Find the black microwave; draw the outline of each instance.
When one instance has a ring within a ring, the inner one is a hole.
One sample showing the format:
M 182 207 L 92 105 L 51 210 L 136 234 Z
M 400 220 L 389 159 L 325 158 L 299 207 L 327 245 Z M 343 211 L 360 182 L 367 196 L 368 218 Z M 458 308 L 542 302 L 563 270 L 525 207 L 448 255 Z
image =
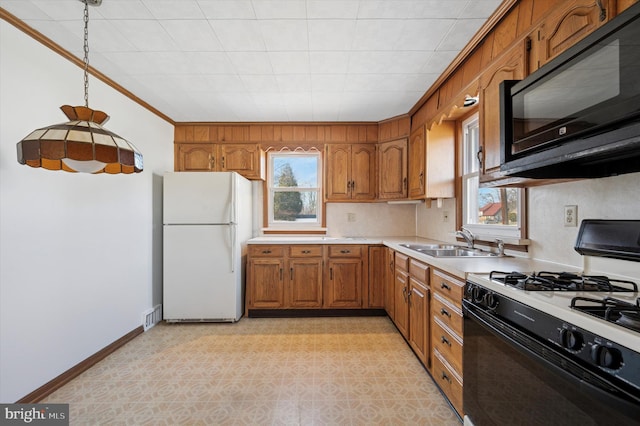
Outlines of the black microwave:
M 636 3 L 624 12 L 521 81 L 508 80 L 500 84 L 501 172 L 506 175 L 533 178 L 577 178 L 600 177 L 640 171 L 640 3 Z

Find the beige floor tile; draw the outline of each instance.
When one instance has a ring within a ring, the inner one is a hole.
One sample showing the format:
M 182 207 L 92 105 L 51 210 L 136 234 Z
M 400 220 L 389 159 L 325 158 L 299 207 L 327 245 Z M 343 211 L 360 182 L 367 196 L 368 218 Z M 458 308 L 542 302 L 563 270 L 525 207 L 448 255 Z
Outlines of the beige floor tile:
M 69 403 L 72 425 L 317 425 L 391 425 L 460 425 L 459 420 L 444 400 L 426 372 L 388 318 L 383 317 L 335 318 L 268 319 L 245 318 L 235 324 L 160 324 L 127 344 L 40 402 Z

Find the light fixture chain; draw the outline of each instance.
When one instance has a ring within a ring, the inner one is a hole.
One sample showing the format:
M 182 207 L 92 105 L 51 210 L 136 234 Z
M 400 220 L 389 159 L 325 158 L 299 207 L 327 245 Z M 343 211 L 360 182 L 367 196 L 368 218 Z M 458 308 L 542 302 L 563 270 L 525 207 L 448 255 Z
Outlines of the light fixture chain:
M 88 93 L 89 89 L 89 80 L 88 76 L 89 60 L 88 30 L 89 15 L 88 6 L 88 0 L 84 0 L 84 58 L 84 91 L 85 107 L 89 107 L 89 97 Z

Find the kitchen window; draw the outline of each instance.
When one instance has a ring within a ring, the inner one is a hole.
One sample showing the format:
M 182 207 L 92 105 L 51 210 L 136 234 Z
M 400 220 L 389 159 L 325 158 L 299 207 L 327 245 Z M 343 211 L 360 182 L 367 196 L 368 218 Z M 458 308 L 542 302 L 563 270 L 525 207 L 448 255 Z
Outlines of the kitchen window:
M 477 156 L 479 149 L 479 114 L 475 114 L 462 122 L 463 147 L 462 200 L 462 225 L 482 240 L 488 240 L 492 238 L 525 238 L 522 234 L 525 213 L 524 204 L 524 190 L 517 188 L 479 188 L 480 165 Z
M 315 149 L 310 151 L 284 151 L 268 153 L 268 174 L 267 181 L 268 203 L 268 226 L 270 230 L 319 230 L 322 226 L 322 215 L 323 207 L 321 183 L 322 179 L 322 160 L 321 153 Z

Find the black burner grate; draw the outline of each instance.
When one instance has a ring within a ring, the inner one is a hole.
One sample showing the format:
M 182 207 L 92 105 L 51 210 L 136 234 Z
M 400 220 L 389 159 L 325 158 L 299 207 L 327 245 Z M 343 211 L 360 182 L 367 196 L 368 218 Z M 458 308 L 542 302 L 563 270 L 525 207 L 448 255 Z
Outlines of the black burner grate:
M 492 271 L 489 278 L 507 285 L 529 291 L 570 291 L 637 292 L 638 290 L 636 283 L 629 281 L 612 279 L 605 276 L 587 275 L 582 275 L 574 273 L 562 272 L 553 272 L 543 271 L 538 273 L 524 274 L 517 272 L 512 272 Z
M 579 311 L 584 312 L 601 319 L 617 324 L 635 331 L 640 331 L 640 297 L 637 299 L 635 304 L 610 297 L 605 297 L 601 299 L 597 299 L 584 297 L 574 297 L 571 302 L 571 308 Z

